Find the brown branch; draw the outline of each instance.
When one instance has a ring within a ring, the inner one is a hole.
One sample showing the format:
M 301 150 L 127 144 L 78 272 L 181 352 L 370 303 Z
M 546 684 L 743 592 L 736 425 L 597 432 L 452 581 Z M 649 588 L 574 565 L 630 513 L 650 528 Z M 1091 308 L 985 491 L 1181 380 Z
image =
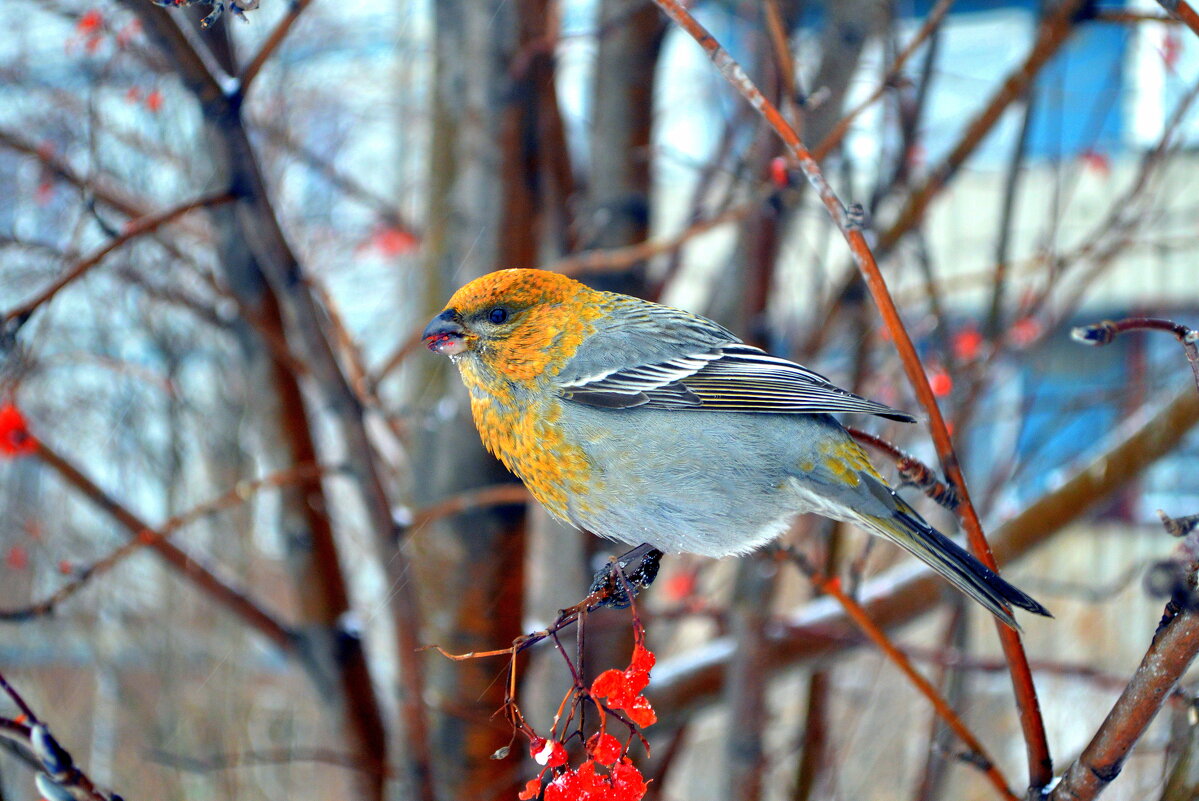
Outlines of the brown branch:
M 563 258 L 545 268 L 569 275 L 581 273 L 608 272 L 618 272 L 655 256 L 677 250 L 697 236 L 722 225 L 745 219 L 759 204 L 764 195 L 730 208 L 716 216 L 698 221 L 676 234 L 658 239 L 648 240 L 627 246 L 585 251 Z
M 521 483 L 505 483 L 465 491 L 422 508 L 412 514 L 411 521 L 406 527 L 411 530 L 415 531 L 441 518 L 458 515 L 470 510 L 493 506 L 524 504 L 528 502 L 530 498 L 528 491 Z
M 289 151 L 307 167 L 315 172 L 348 197 L 375 211 L 386 224 L 420 239 L 422 234 L 415 224 L 404 216 L 395 201 L 369 188 L 354 177 L 339 169 L 333 160 L 324 157 L 313 148 L 298 140 L 296 136 L 276 119 L 267 118 L 250 110 L 247 114 L 248 122 L 253 125 L 256 132 L 280 148 Z
M 5 313 L 3 319 L 5 326 L 21 326 L 37 308 L 52 299 L 63 289 L 102 261 L 107 255 L 127 243 L 183 216 L 196 209 L 215 207 L 235 200 L 235 195 L 227 190 L 194 199 L 158 213 L 132 220 L 127 224 L 119 235 L 77 263 L 36 296 Z
M 1093 20 L 1101 22 L 1127 24 L 1147 23 L 1166 24 L 1179 24 L 1183 21 L 1178 18 L 1165 15 L 1140 12 L 1113 10 L 1100 10 L 1095 13 Z
M 1050 796 L 1050 801 L 1088 801 L 1098 796 L 1118 775 L 1130 751 L 1143 734 L 1196 656 L 1199 652 L 1199 612 L 1184 611 L 1173 618 L 1153 641 L 1128 685 L 1091 741 L 1078 758 L 1066 771 Z
M 417 350 L 423 342 L 422 335 L 424 323 L 415 328 L 379 367 L 370 373 L 368 384 L 372 387 L 372 392 L 377 392 L 378 387 L 392 371 L 399 367 L 407 357 Z
M 1179 20 L 1188 26 L 1193 33 L 1199 36 L 1199 16 L 1191 5 L 1185 0 L 1158 0 L 1159 4 L 1173 17 Z
M 323 471 L 318 465 L 306 464 L 279 471 L 258 480 L 240 482 L 228 492 L 179 515 L 173 516 L 156 529 L 145 528 L 134 533 L 133 538 L 107 555 L 89 565 L 74 571 L 72 580 L 41 601 L 16 609 L 0 609 L 0 622 L 22 622 L 55 612 L 60 605 L 74 595 L 93 579 L 107 572 L 138 550 L 164 540 L 180 529 L 204 517 L 246 502 L 261 489 L 281 486 L 322 475 Z
M 182 550 L 168 540 L 159 538 L 148 544 L 168 565 L 284 651 L 293 651 L 298 644 L 291 632 L 244 592 L 234 587 L 201 564 L 195 556 Z M 153 528 L 103 490 L 71 463 L 39 439 L 37 443 L 37 456 L 68 484 L 76 489 L 124 526 L 129 536 L 136 538 L 142 533 Z
M 244 96 L 268 59 L 281 44 L 302 12 L 307 8 L 312 0 L 291 0 L 286 14 L 277 24 L 261 47 L 243 71 L 239 77 L 239 91 Z
M 1107 345 L 1119 334 L 1136 330 L 1152 330 L 1165 331 L 1174 335 L 1183 346 L 1195 380 L 1197 389 L 1199 389 L 1199 331 L 1174 321 L 1155 318 L 1134 317 L 1115 321 L 1105 321 L 1095 324 L 1077 327 L 1072 330 L 1071 335 L 1074 339 L 1085 344 L 1097 346 Z
M 761 93 L 731 56 L 676 0 L 655 0 L 660 7 L 698 42 L 729 82 L 752 104 L 786 144 L 844 236 L 897 347 L 910 383 L 929 416 L 930 432 L 946 473 L 962 502 L 959 511 L 974 554 L 993 571 L 997 567 L 971 499 L 946 426 L 920 359 L 860 228 L 852 222 L 844 206 L 824 178 L 816 161 L 769 100 Z M 997 621 L 997 630 L 1011 669 L 1012 681 L 1028 751 L 1030 786 L 1043 788 L 1052 778 L 1052 764 L 1036 692 L 1019 632 Z M 1064 41 L 1077 0 L 1067 0 L 1042 29 L 1042 40 Z M 1041 60 L 1029 59 L 1028 73 L 1008 87 L 1014 92 L 1020 92 L 1055 47 L 1039 44 L 1033 51 L 1042 53 Z
M 981 770 L 1000 794 L 1011 801 L 1017 801 L 1017 797 L 1011 790 L 983 745 L 949 705 L 940 693 L 914 666 L 908 656 L 901 651 L 872 619 L 859 603 L 845 593 L 839 580 L 825 576 L 815 569 L 796 550 L 780 549 L 780 553 L 790 557 L 821 591 L 834 598 L 857 627 L 907 678 L 912 685 L 930 702 L 936 715 L 942 719 L 971 752 L 968 761 Z
M 133 198 L 107 186 L 98 184 L 95 178 L 82 175 L 72 167 L 67 160 L 49 148 L 40 147 L 26 140 L 14 132 L 0 128 L 0 145 L 37 159 L 41 165 L 53 175 L 85 193 L 89 193 L 118 211 L 131 217 L 141 216 L 144 211 Z

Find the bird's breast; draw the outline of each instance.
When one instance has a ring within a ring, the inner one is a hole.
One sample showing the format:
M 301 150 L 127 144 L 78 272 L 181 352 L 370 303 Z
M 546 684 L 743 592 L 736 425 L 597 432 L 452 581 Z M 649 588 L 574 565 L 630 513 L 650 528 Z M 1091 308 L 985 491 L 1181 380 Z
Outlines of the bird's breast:
M 568 434 L 562 423 L 562 401 L 558 397 L 524 391 L 510 385 L 493 389 L 468 383 L 473 418 L 485 447 L 525 483 L 531 494 L 558 518 L 569 521 L 577 519 L 578 510 L 587 506 L 587 498 L 597 479 L 585 453 Z

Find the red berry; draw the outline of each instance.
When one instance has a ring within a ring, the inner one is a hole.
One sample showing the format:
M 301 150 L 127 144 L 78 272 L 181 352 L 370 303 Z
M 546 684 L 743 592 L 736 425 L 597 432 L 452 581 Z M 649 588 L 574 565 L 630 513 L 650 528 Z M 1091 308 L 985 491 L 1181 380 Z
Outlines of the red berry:
M 586 746 L 587 751 L 595 761 L 603 765 L 610 765 L 619 760 L 624 750 L 619 740 L 615 737 L 607 733 L 597 732 L 588 739 Z

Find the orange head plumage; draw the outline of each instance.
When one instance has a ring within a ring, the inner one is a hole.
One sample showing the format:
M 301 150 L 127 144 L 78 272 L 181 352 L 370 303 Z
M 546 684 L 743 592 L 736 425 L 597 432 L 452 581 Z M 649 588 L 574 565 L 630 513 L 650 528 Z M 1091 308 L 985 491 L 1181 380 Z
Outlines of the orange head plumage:
M 591 333 L 593 321 L 602 315 L 604 295 L 564 275 L 537 269 L 507 269 L 485 275 L 461 287 L 424 331 L 423 338 L 430 349 L 451 357 L 460 366 L 469 385 L 472 375 L 491 375 L 511 381 L 528 383 L 547 373 L 551 374 L 572 356 L 585 336 Z
M 533 269 L 509 269 L 485 275 L 460 288 L 424 331 L 424 340 L 430 349 L 450 357 L 458 367 L 469 393 L 473 419 L 485 446 L 523 480 L 534 495 L 553 513 L 565 520 L 573 496 L 577 507 L 593 478 L 586 473 L 587 462 L 578 445 L 568 440 L 559 426 L 561 399 L 546 386 L 590 334 L 612 300 L 607 293 L 597 292 L 563 275 Z

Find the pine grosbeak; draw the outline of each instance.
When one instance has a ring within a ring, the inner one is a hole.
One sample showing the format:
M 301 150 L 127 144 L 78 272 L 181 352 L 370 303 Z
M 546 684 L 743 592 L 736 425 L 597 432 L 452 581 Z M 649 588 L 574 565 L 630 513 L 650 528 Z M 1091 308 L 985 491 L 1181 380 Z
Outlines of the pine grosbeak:
M 812 512 L 861 526 L 906 548 L 1010 626 L 1016 626 L 1009 604 L 1048 616 L 1039 603 L 992 572 L 929 524 L 882 480 L 862 449 L 829 413 L 860 412 L 911 422 L 911 416 L 838 388 L 813 371 L 745 344 L 718 324 L 693 314 L 628 296 L 594 290 L 560 274 L 532 269 L 510 269 L 488 274 L 460 288 L 423 332 L 429 349 L 451 357 L 469 391 L 472 415 L 483 442 L 555 517 L 613 540 L 715 557 L 749 552 L 780 536 L 797 513 Z

